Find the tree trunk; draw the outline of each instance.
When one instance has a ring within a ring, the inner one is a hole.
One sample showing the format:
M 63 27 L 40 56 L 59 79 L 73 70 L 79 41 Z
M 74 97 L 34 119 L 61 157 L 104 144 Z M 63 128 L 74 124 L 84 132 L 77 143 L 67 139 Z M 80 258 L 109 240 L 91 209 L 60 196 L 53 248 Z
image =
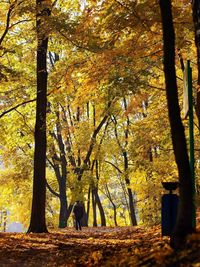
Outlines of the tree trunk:
M 65 153 L 65 149 L 64 144 L 61 133 L 61 129 L 60 118 L 59 110 L 58 108 L 57 115 L 57 121 L 56 125 L 57 131 L 57 136 L 58 144 L 60 152 L 61 166 L 61 175 L 58 180 L 59 184 L 60 200 L 60 209 L 59 224 L 59 228 L 65 228 L 67 225 L 67 202 L 66 189 L 67 171 L 67 163 Z
M 88 195 L 87 206 L 87 223 L 89 220 L 90 206 L 90 197 L 91 191 L 89 187 L 88 191 Z
M 61 178 L 61 180 L 59 184 L 60 200 L 60 206 L 59 223 L 59 228 L 65 228 L 67 225 L 67 205 L 66 188 L 66 179 Z
M 135 209 L 133 197 L 132 191 L 130 187 L 129 188 L 130 184 L 130 181 L 128 175 L 128 158 L 127 153 L 125 150 L 123 153 L 124 160 L 124 164 L 125 180 L 126 184 L 128 193 L 129 203 L 129 210 L 131 222 L 132 226 L 136 226 L 137 224 L 136 216 L 135 213 Z
M 198 121 L 198 128 L 200 132 L 200 91 L 198 91 L 196 97 L 196 99 L 195 110 Z
M 116 206 L 113 201 L 107 184 L 106 182 L 105 188 L 107 193 L 107 196 L 113 207 L 114 215 L 114 222 L 115 226 L 118 226 L 117 221 L 117 210 Z
M 96 207 L 96 200 L 95 196 L 94 189 L 92 191 L 92 200 L 93 214 L 93 227 L 97 227 L 97 222 Z
M 116 204 L 115 206 L 114 202 L 111 202 L 113 206 L 114 216 L 114 220 L 115 226 L 118 226 L 117 221 L 117 213 Z
M 200 85 L 200 0 L 193 0 L 192 2 L 193 18 L 194 25 L 195 31 L 195 42 L 197 50 L 197 57 L 198 73 L 198 85 Z
M 67 206 L 66 199 L 67 198 L 63 197 L 64 198 L 60 197 L 60 207 L 59 222 L 59 228 L 65 228 L 67 225 Z
M 119 146 L 122 151 L 123 158 L 124 164 L 124 175 L 125 179 L 126 187 L 128 191 L 129 200 L 129 204 L 127 208 L 129 209 L 129 214 L 131 223 L 133 226 L 137 225 L 137 221 L 136 219 L 134 203 L 133 198 L 132 191 L 130 188 L 130 180 L 128 174 L 128 170 L 129 166 L 127 149 L 128 145 L 128 139 L 129 133 L 130 121 L 128 115 L 127 116 L 126 123 L 126 127 L 124 132 L 124 136 L 125 140 L 124 145 L 122 146 L 118 137 L 117 128 L 117 121 L 115 118 L 115 135 Z M 125 97 L 123 99 L 124 106 L 124 110 L 127 111 L 127 105 Z M 121 173 L 122 173 L 119 169 L 118 171 Z M 125 198 L 126 200 L 126 195 Z
M 46 192 L 46 117 L 47 95 L 47 59 L 46 61 L 48 42 L 48 38 L 46 34 L 45 21 L 50 14 L 49 6 L 46 6 L 44 0 L 36 0 L 37 16 L 36 15 L 37 43 L 37 90 L 36 113 L 35 136 L 34 166 L 33 183 L 33 192 L 32 205 L 30 225 L 28 231 L 29 232 L 39 233 L 48 232 L 47 230 L 45 216 Z
M 68 220 L 73 208 L 73 206 L 74 205 L 70 204 L 67 210 L 66 219 L 66 224 Z
M 200 85 L 200 1 L 198 0 L 193 0 L 192 3 L 192 8 L 194 27 L 195 39 L 195 43 L 197 51 L 197 57 L 198 75 L 198 85 Z M 198 124 L 199 130 L 200 132 L 200 94 L 199 87 L 197 92 L 196 99 L 195 110 L 198 120 Z M 182 63 L 183 67 L 182 70 L 184 70 L 184 66 Z
M 169 119 L 170 123 L 172 140 L 176 163 L 178 168 L 179 178 L 179 204 L 177 222 L 174 230 L 171 236 L 171 245 L 176 248 L 180 248 L 184 243 L 187 235 L 191 233 L 195 230 L 192 223 L 192 210 L 194 210 L 193 193 L 192 179 L 188 155 L 187 152 L 186 141 L 184 132 L 184 128 L 181 120 L 179 104 L 178 99 L 178 94 L 176 78 L 175 63 L 175 35 L 174 31 L 171 7 L 171 0 L 160 0 L 160 5 L 162 21 L 163 30 L 164 50 L 164 71 L 165 77 L 166 91 L 168 110 Z
M 99 189 L 95 188 L 94 187 L 93 192 L 95 196 L 95 199 L 96 203 L 98 206 L 98 207 L 100 214 L 101 222 L 101 226 L 106 226 L 106 220 L 104 211 L 98 194 L 98 190 Z
M 82 222 L 82 226 L 87 227 L 88 227 L 87 212 L 86 214 L 85 208 L 85 204 L 84 207 L 84 214 L 81 220 Z
M 137 224 L 137 222 L 135 212 L 134 203 L 132 191 L 129 187 L 128 189 L 129 204 L 130 214 L 131 222 L 132 226 L 136 226 Z

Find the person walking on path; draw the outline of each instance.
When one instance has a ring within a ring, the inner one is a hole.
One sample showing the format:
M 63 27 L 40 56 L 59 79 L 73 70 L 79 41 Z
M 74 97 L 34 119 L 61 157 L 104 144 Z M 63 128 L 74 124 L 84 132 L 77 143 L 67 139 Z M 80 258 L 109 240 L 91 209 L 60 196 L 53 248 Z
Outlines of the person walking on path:
M 76 230 L 81 230 L 81 220 L 83 216 L 84 212 L 84 208 L 82 203 L 80 201 L 76 201 L 75 205 L 74 206 L 73 211 L 75 219 L 75 226 Z

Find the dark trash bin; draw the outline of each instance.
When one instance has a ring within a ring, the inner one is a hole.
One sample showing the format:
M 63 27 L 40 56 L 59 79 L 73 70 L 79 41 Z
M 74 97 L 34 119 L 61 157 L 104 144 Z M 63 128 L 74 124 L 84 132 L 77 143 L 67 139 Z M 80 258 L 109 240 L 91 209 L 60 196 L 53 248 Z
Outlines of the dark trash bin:
M 170 191 L 169 194 L 165 194 L 162 196 L 162 200 L 161 219 L 161 224 L 162 236 L 170 236 L 173 230 L 176 223 L 177 214 L 178 210 L 178 205 L 179 199 L 177 195 L 172 193 L 172 190 L 174 190 L 178 187 L 178 183 L 174 182 L 165 182 L 167 183 L 162 183 L 164 188 Z

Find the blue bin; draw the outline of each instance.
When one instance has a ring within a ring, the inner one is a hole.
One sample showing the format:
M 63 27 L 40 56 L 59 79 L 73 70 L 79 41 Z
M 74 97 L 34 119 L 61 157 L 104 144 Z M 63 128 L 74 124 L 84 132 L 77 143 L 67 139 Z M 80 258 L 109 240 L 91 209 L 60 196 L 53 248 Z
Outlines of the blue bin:
M 175 194 L 169 193 L 171 194 L 166 194 L 162 196 L 162 201 L 161 220 L 161 224 L 162 236 L 171 236 L 171 234 L 173 230 L 176 223 L 177 214 L 178 210 L 178 205 L 179 199 L 177 195 Z

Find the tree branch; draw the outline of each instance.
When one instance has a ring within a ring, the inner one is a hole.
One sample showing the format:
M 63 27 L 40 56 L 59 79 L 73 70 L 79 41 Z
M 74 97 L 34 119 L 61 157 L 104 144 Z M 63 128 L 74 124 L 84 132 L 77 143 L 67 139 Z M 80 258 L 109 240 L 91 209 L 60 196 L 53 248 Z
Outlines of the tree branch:
M 50 192 L 57 197 L 60 198 L 60 194 L 59 194 L 53 190 L 50 186 L 46 180 L 46 185 Z
M 30 103 L 36 101 L 36 98 L 26 101 L 25 101 L 21 103 L 20 103 L 17 105 L 5 111 L 0 114 L 0 118 L 7 114 L 8 113 L 12 111 L 17 109 L 19 107 L 25 104 Z
M 36 101 L 36 98 L 30 100 L 28 100 L 18 104 L 15 106 L 5 111 L 0 114 L 0 118 L 7 114 L 8 113 L 12 111 L 17 109 L 19 107 L 25 104 L 30 103 Z M 51 90 L 53 91 L 51 91 L 46 95 L 48 96 L 55 90 Z M 61 86 L 60 86 L 56 89 L 58 90 Z
M 105 160 L 105 162 L 111 165 L 121 174 L 123 173 L 116 165 L 109 161 Z
M 7 14 L 6 22 L 6 26 L 4 31 L 0 39 L 0 46 L 3 41 L 9 29 L 10 21 L 11 13 L 14 7 L 14 2 L 12 5 L 11 3 Z

